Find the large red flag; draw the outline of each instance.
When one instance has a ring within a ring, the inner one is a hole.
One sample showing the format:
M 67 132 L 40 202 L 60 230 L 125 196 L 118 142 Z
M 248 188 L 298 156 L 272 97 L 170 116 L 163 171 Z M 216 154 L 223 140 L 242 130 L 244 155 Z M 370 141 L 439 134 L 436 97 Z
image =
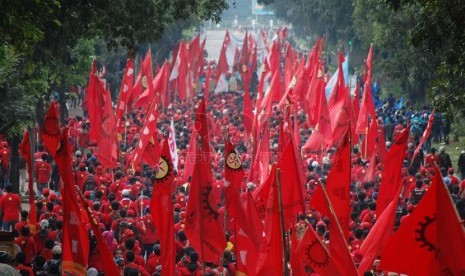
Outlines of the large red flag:
M 426 141 L 429 137 L 431 133 L 432 125 L 433 127 L 434 117 L 434 111 L 430 114 L 426 129 L 425 130 L 421 138 L 419 143 L 416 148 L 414 152 L 414 154 L 412 158 L 412 162 L 416 157 L 421 149 L 422 146 Z
M 117 157 L 116 150 L 117 152 L 116 137 L 116 129 L 115 118 L 113 112 L 112 106 L 111 95 L 108 91 L 104 91 L 104 108 L 102 116 L 101 133 L 100 139 L 98 142 L 98 152 L 97 154 L 99 162 L 106 168 L 111 168 L 115 166 Z
M 463 275 L 465 268 L 465 234 L 457 213 L 447 188 L 444 184 L 439 169 L 436 167 L 434 178 L 431 187 L 409 217 L 409 218 L 402 223 L 397 231 L 385 247 L 381 255 L 380 269 L 384 270 L 412 275 Z
M 228 73 L 230 67 L 231 67 L 234 60 L 235 50 L 235 48 L 231 41 L 229 31 L 226 31 L 218 62 L 218 65 L 216 69 L 215 78 L 215 82 L 217 83 L 221 75 L 224 74 Z
M 114 260 L 113 252 L 111 252 L 107 246 L 100 229 L 96 218 L 90 207 L 88 201 L 84 197 L 80 191 L 78 194 L 80 198 L 80 202 L 82 203 L 87 215 L 90 219 L 89 220 L 89 224 L 92 231 L 96 240 L 97 246 L 98 251 L 100 255 L 103 267 L 103 272 L 107 275 L 120 275 L 120 271 L 116 264 Z
M 174 226 L 172 198 L 172 183 L 174 179 L 174 169 L 170 152 L 169 144 L 167 138 L 164 139 L 162 154 L 159 161 L 157 173 L 156 173 L 154 186 L 150 203 L 150 212 L 153 218 L 154 224 L 160 237 L 161 263 L 163 271 L 163 275 L 175 275 L 175 254 Z
M 351 174 L 351 148 L 350 133 L 348 129 L 345 135 L 339 146 L 336 154 L 334 158 L 333 164 L 327 178 L 326 190 L 340 224 L 345 237 L 349 238 L 350 208 L 350 196 Z
M 45 118 L 41 134 L 41 137 L 46 147 L 52 156 L 54 158 L 58 146 L 61 134 L 60 132 L 59 119 L 59 115 L 57 109 L 56 104 L 53 100 L 45 117 Z
M 33 173 L 33 168 L 31 148 L 29 136 L 29 132 L 27 129 L 24 134 L 23 139 L 19 147 L 21 157 L 25 160 L 27 167 L 27 172 L 29 176 L 28 181 L 29 206 L 30 207 L 29 214 L 29 218 L 31 230 L 34 233 L 36 229 L 35 228 L 37 224 L 37 213 L 34 199 L 33 180 L 34 182 Z
M 90 141 L 94 142 L 98 142 L 100 140 L 103 110 L 104 106 L 104 102 L 103 95 L 105 91 L 103 84 L 100 80 L 97 75 L 96 68 L 96 61 L 94 60 L 91 71 L 89 77 L 89 81 L 87 89 L 87 96 L 88 110 L 90 125 L 89 137 Z
M 285 223 L 285 230 L 291 228 L 295 223 L 297 213 L 305 211 L 304 196 L 304 178 L 302 174 L 302 164 L 295 145 L 293 139 L 291 138 L 284 149 L 281 159 L 277 162 L 277 168 L 280 169 L 280 179 L 282 192 L 282 206 Z
M 62 131 L 59 147 L 56 152 L 55 159 L 57 165 L 64 184 L 62 192 L 63 198 L 63 226 L 62 265 L 63 273 L 68 273 L 80 275 L 85 275 L 87 268 L 89 249 L 89 242 L 88 233 L 85 225 L 81 220 L 81 212 L 78 204 L 72 165 L 72 154 L 68 136 L 68 132 L 65 127 Z
M 145 120 L 144 125 L 140 131 L 140 137 L 136 147 L 134 151 L 133 163 L 135 166 L 139 165 L 142 160 L 145 150 L 150 141 L 153 137 L 157 137 L 158 130 L 157 125 L 159 113 L 159 105 L 158 98 L 154 98 L 154 99 L 147 113 L 147 116 Z M 153 145 L 157 148 L 152 152 L 157 155 L 154 156 L 154 160 L 158 160 L 160 153 L 158 139 L 155 139 Z
M 190 139 L 189 146 L 187 150 L 185 161 L 185 163 L 183 173 L 183 182 L 185 183 L 189 181 L 189 177 L 192 177 L 193 169 L 195 165 L 196 153 L 196 151 L 197 131 L 195 127 L 193 127 Z
M 344 275 L 357 275 L 357 272 L 351 256 L 349 252 L 348 246 L 340 225 L 338 216 L 333 207 L 323 185 L 320 185 L 315 192 L 310 203 L 311 208 L 319 211 L 330 219 L 329 229 L 331 234 L 329 245 L 329 251 L 333 261 L 335 264 L 339 272 Z
M 313 269 L 317 273 L 321 275 L 340 275 L 337 269 L 336 265 L 333 261 L 327 249 L 320 239 L 322 238 L 317 235 L 311 225 L 307 229 L 302 239 L 297 247 L 298 257 L 303 264 Z
M 371 156 L 375 150 L 377 138 L 378 136 L 378 126 L 375 119 L 372 119 L 368 131 L 368 133 L 366 133 L 364 141 L 362 143 L 361 150 L 363 158 L 364 159 L 365 159 Z
M 149 89 L 150 99 L 154 97 L 154 91 L 152 82 L 153 78 L 152 60 L 151 53 L 151 49 L 149 49 L 142 63 L 139 74 L 134 85 L 133 89 L 132 100 L 136 101 L 143 92 L 147 89 Z
M 212 193 L 212 186 L 211 165 L 209 145 L 208 134 L 207 115 L 205 111 L 205 102 L 202 100 L 199 104 L 196 114 L 196 121 L 195 126 L 200 137 L 201 141 L 201 149 L 197 148 L 196 159 L 189 194 L 189 199 L 187 207 L 185 232 L 192 246 L 199 254 L 203 261 L 216 263 L 222 255 L 223 251 L 226 246 L 226 242 L 221 219 L 216 202 Z
M 359 250 L 363 254 L 363 258 L 359 265 L 358 270 L 359 275 L 363 275 L 363 273 L 371 268 L 375 259 L 382 251 L 387 243 L 394 233 L 393 229 L 395 221 L 396 210 L 400 193 L 399 189 L 395 197 L 377 220 L 373 227 L 370 231 L 368 235 L 363 242 Z
M 265 223 L 264 227 L 265 237 L 261 243 L 257 263 L 257 275 L 284 275 L 284 270 L 283 260 L 284 256 L 283 245 L 283 238 L 281 224 L 279 208 L 277 179 L 273 170 L 269 176 L 271 185 L 266 210 Z
M 155 77 L 152 82 L 153 91 L 146 89 L 140 96 L 135 104 L 135 108 L 141 107 L 146 108 L 148 107 L 149 103 L 156 99 L 161 103 L 168 101 L 166 100 L 168 93 L 168 79 L 170 72 L 169 63 L 165 62 L 161 68 L 157 73 Z
M 123 116 L 130 108 L 128 104 L 131 97 L 134 84 L 134 63 L 132 57 L 127 60 L 126 68 L 125 68 L 122 82 L 118 102 L 116 108 L 116 126 L 119 127 L 121 121 Z
M 398 191 L 398 188 L 401 183 L 401 170 L 403 162 L 405 157 L 406 151 L 406 147 L 408 142 L 410 130 L 410 125 L 408 125 L 402 132 L 398 134 L 390 149 L 387 154 L 384 164 L 384 168 L 378 196 L 376 212 L 377 217 L 379 217 L 395 196 L 396 191 Z

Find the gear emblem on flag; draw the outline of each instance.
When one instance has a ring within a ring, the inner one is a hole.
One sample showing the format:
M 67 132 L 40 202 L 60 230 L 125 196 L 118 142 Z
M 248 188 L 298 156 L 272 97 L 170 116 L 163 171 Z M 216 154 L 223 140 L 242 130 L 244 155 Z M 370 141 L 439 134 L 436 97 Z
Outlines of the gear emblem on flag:
M 327 252 L 320 246 L 318 246 L 320 242 L 316 239 L 315 239 L 306 247 L 306 251 L 305 253 L 310 266 L 312 266 L 323 267 L 327 265 L 329 261 L 329 257 Z
M 143 89 L 144 87 L 144 90 L 148 88 L 148 82 L 146 74 L 145 76 L 144 74 L 141 78 L 141 85 Z
M 418 235 L 415 239 L 420 245 L 421 248 L 426 248 L 427 251 L 432 252 L 435 254 L 435 259 L 438 259 L 438 255 L 439 251 L 435 244 L 428 239 L 430 235 L 428 234 L 428 230 L 430 226 L 434 223 L 436 223 L 436 215 L 435 213 L 432 217 L 426 216 L 424 217 L 424 221 L 420 221 L 418 224 L 418 228 L 414 232 Z
M 201 200 L 204 206 L 202 207 L 209 213 L 207 214 L 216 220 L 217 220 L 219 216 L 219 214 L 214 204 L 210 198 L 211 190 L 212 192 L 212 187 L 210 186 L 206 187 L 205 187 L 203 192 L 202 193 L 202 200 Z

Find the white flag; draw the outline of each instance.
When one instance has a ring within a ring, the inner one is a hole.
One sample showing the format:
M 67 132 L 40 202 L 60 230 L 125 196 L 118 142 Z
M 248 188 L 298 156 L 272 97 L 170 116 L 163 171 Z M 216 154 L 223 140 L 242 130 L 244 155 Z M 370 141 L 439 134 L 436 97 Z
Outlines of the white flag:
M 178 155 L 176 142 L 175 138 L 175 134 L 174 130 L 175 130 L 174 126 L 174 122 L 172 118 L 169 133 L 168 141 L 170 149 L 170 152 L 173 164 L 175 170 L 177 170 L 178 166 Z

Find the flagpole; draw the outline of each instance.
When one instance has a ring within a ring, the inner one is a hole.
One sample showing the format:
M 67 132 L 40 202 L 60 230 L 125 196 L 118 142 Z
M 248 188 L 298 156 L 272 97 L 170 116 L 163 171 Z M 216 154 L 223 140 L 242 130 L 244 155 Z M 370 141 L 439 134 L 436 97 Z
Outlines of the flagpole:
M 277 186 L 278 198 L 278 205 L 280 220 L 281 240 L 283 247 L 283 275 L 289 275 L 289 273 L 287 265 L 288 257 L 287 255 L 288 249 L 286 241 L 284 219 L 282 201 L 281 185 L 280 176 L 280 168 L 276 168 L 276 178 L 275 185 Z

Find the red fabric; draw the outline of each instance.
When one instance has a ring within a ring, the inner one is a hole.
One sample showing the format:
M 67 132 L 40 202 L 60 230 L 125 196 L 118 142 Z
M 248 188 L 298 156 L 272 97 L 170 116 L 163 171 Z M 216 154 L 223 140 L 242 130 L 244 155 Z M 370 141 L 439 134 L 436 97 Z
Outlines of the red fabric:
M 377 142 L 378 132 L 378 127 L 375 119 L 372 119 L 370 125 L 371 126 L 367 129 L 368 133 L 364 133 L 365 137 L 364 141 L 362 143 L 361 149 L 363 158 L 366 159 L 371 156 L 375 150 Z
M 15 239 L 15 244 L 18 245 L 21 250 L 26 256 L 25 264 L 31 264 L 32 262 L 33 257 L 35 256 L 37 252 L 35 244 L 33 237 L 29 236 L 27 237 L 21 236 Z
M 196 155 L 196 145 L 197 131 L 195 127 L 193 127 L 191 135 L 189 145 L 186 156 L 185 161 L 183 173 L 183 182 L 186 183 L 192 175 L 195 163 Z
M 78 205 L 72 168 L 72 160 L 68 136 L 67 129 L 63 129 L 60 141 L 60 146 L 57 150 L 55 158 L 64 185 L 62 193 L 63 197 L 63 233 L 62 256 L 63 272 L 67 271 L 71 273 L 86 274 L 87 261 L 89 250 L 89 242 L 87 229 L 81 220 L 81 213 Z
M 116 125 L 112 107 L 111 94 L 107 91 L 103 91 L 104 107 L 102 117 L 101 131 L 100 140 L 98 140 L 98 151 L 97 156 L 100 163 L 106 168 L 113 168 L 116 164 L 117 155 L 116 134 Z
M 137 100 L 142 93 L 147 89 L 149 94 L 148 99 L 153 99 L 155 96 L 155 92 L 153 86 L 153 75 L 152 62 L 151 49 L 149 49 L 141 65 L 140 71 L 133 88 L 133 93 L 131 98 L 131 102 Z
M 360 89 L 360 85 L 358 81 L 357 82 L 356 87 L 354 92 L 354 96 L 352 101 L 352 105 L 354 110 L 355 118 L 357 118 L 359 117 L 360 109 L 360 101 L 359 97 Z
M 380 185 L 376 211 L 377 217 L 379 217 L 385 209 L 395 196 L 395 192 L 397 191 L 399 186 L 401 182 L 401 170 L 404 159 L 410 131 L 410 125 L 395 138 L 395 139 L 387 155 L 385 160 L 382 180 Z
M 348 238 L 349 236 L 350 208 L 350 195 L 351 173 L 351 166 L 350 157 L 351 151 L 350 134 L 347 130 L 345 135 L 339 146 L 334 158 L 332 166 L 327 179 L 326 189 L 329 199 L 331 202 L 345 237 Z
M 60 136 L 59 116 L 57 108 L 55 102 L 52 102 L 48 111 L 45 118 L 41 134 L 41 137 L 46 147 L 52 156 L 54 157 L 56 151 L 58 147 Z
M 189 200 L 187 206 L 185 232 L 192 246 L 199 254 L 202 260 L 206 262 L 217 262 L 222 254 L 226 244 L 221 218 L 212 193 L 212 186 L 211 165 L 208 136 L 207 121 L 205 110 L 205 104 L 203 100 L 199 104 L 196 115 L 196 125 L 201 140 L 202 150 L 197 149 L 196 160 L 192 177 L 189 194 Z
M 158 141 L 157 136 L 158 130 L 157 126 L 159 114 L 159 105 L 158 98 L 155 98 L 152 103 L 147 113 L 147 116 L 143 126 L 139 133 L 140 137 L 139 142 L 138 141 L 135 151 L 134 149 L 133 164 L 134 166 L 138 166 L 142 161 L 146 148 L 149 143 L 150 139 L 155 138 L 152 144 L 155 148 L 153 151 L 153 160 L 159 160 L 160 153 Z
M 271 184 L 267 205 L 267 209 L 264 228 L 265 236 L 261 243 L 257 261 L 257 275 L 283 275 L 283 247 L 281 226 L 280 219 L 280 215 L 278 209 L 278 195 L 276 179 L 276 175 L 273 170 L 267 181 Z
M 416 157 L 421 149 L 422 145 L 426 142 L 429 137 L 430 136 L 434 120 L 434 110 L 429 117 L 428 121 L 427 126 L 420 140 L 420 141 L 415 150 L 413 156 L 411 160 L 415 160 Z
M 152 215 L 154 224 L 159 235 L 161 256 L 160 262 L 163 268 L 163 275 L 175 275 L 175 266 L 176 262 L 175 258 L 176 254 L 175 249 L 174 230 L 173 207 L 171 199 L 172 197 L 172 185 L 174 178 L 174 170 L 169 147 L 168 139 L 165 137 L 159 166 L 155 181 L 150 204 L 150 212 Z
M 141 107 L 146 110 L 149 106 L 149 104 L 155 100 L 161 103 L 166 101 L 166 96 L 168 93 L 168 82 L 170 73 L 169 63 L 165 62 L 162 67 L 157 73 L 155 77 L 152 81 L 152 85 L 148 88 L 153 87 L 153 91 L 146 89 L 139 97 L 135 104 L 135 108 Z
M 249 137 L 251 136 L 252 132 L 253 117 L 254 117 L 252 110 L 252 103 L 250 97 L 249 85 L 244 85 L 244 95 L 243 114 L 243 120 L 244 126 Z
M 280 178 L 282 195 L 281 199 L 285 226 L 285 231 L 293 226 L 296 219 L 296 215 L 300 212 L 305 212 L 304 197 L 305 194 L 304 189 L 304 179 L 302 173 L 302 166 L 300 158 L 297 153 L 297 150 L 292 139 L 287 144 L 283 152 L 282 158 L 277 162 L 277 167 L 280 171 Z
M 296 257 L 306 266 L 310 267 L 317 273 L 321 275 L 339 275 L 336 265 L 329 254 L 328 250 L 322 242 L 320 237 L 316 234 L 313 228 L 309 226 L 297 247 Z
M 18 222 L 19 220 L 19 209 L 21 205 L 21 201 L 19 195 L 12 193 L 5 193 L 0 199 L 0 210 L 2 211 L 3 217 L 3 221 L 6 222 Z
M 126 65 L 120 90 L 118 102 L 116 108 L 116 125 L 119 126 L 121 121 L 124 114 L 130 110 L 130 106 L 128 106 L 131 96 L 133 92 L 134 80 L 134 62 L 132 58 L 129 58 Z
M 100 140 L 102 120 L 103 109 L 104 105 L 103 94 L 105 90 L 102 83 L 99 79 L 97 75 L 96 68 L 96 61 L 94 60 L 91 71 L 89 77 L 89 83 L 87 89 L 87 96 L 88 108 L 89 120 L 91 125 L 89 133 L 89 137 L 90 141 L 98 141 Z
M 418 205 L 410 215 L 408 220 L 404 221 L 386 246 L 381 256 L 380 269 L 411 275 L 440 275 L 445 273 L 449 275 L 460 275 L 465 269 L 465 234 L 447 189 L 443 182 L 439 169 L 436 166 L 434 179 L 430 188 Z
M 373 48 L 371 45 L 370 47 L 367 59 L 368 75 L 364 85 L 364 93 L 363 93 L 361 105 L 356 125 L 356 134 L 366 134 L 368 127 L 368 117 L 370 115 L 372 120 L 376 119 L 376 115 L 375 108 L 371 94 L 371 90 L 372 68 L 373 52 Z
M 20 154 L 25 161 L 27 166 L 28 175 L 31 176 L 33 175 L 32 171 L 33 171 L 32 159 L 31 154 L 31 147 L 29 137 L 29 130 L 24 133 L 23 139 L 19 147 Z M 34 198 L 33 185 L 33 177 L 29 177 L 28 182 L 29 206 L 30 206 L 29 215 L 29 219 L 31 226 L 31 233 L 35 233 L 37 222 L 37 212 Z
M 91 208 L 81 193 L 79 193 L 80 199 L 87 214 L 90 219 L 89 224 L 94 234 L 96 240 L 97 246 L 98 251 L 100 256 L 100 260 L 103 266 L 103 272 L 107 275 L 119 275 L 119 270 L 115 263 L 113 259 L 113 254 L 107 246 L 99 227 L 97 219 L 91 209 Z
M 330 238 L 329 249 L 330 254 L 339 272 L 345 275 L 357 275 L 357 272 L 350 254 L 348 248 L 348 246 L 340 225 L 337 214 L 335 213 L 328 195 L 324 189 L 324 186 L 320 185 L 316 190 L 312 198 L 311 204 L 311 208 L 319 211 L 330 219 L 330 223 L 329 230 L 331 234 Z
M 224 38 L 218 61 L 218 64 L 216 69 L 215 78 L 215 83 L 217 83 L 221 75 L 222 74 L 226 74 L 229 70 L 229 66 L 227 58 L 227 53 L 229 46 L 231 42 L 229 31 L 226 31 L 225 38 Z
M 400 193 L 400 191 L 398 191 L 393 199 L 378 219 L 373 227 L 370 231 L 368 235 L 363 242 L 359 250 L 363 254 L 363 258 L 359 265 L 358 270 L 359 275 L 363 275 L 364 271 L 370 270 L 376 257 L 380 254 L 389 240 L 393 234 L 393 227 L 395 222 L 396 210 Z

